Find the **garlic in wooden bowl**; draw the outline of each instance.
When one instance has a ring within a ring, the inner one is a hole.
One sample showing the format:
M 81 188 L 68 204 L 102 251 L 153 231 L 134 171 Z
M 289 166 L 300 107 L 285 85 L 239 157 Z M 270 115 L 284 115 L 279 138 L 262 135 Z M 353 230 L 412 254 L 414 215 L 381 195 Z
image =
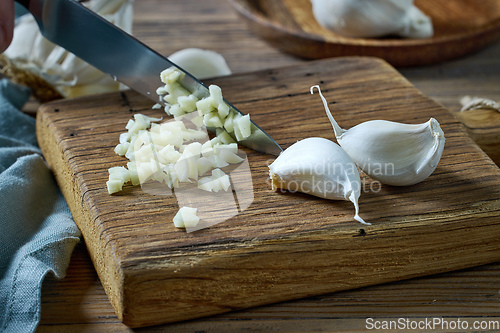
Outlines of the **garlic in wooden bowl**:
M 313 137 L 298 141 L 281 153 L 269 167 L 272 189 L 284 189 L 295 192 L 300 192 L 331 200 L 349 200 L 355 205 L 355 214 L 354 219 L 364 224 L 369 224 L 360 217 L 358 201 L 361 191 L 361 182 L 359 173 L 355 164 L 347 154 L 338 145 L 331 141 L 323 138 Z
M 415 38 L 428 38 L 433 36 L 433 27 L 431 19 L 415 6 L 412 0 L 311 0 L 314 16 L 320 25 L 342 36 L 350 37 L 365 38 L 380 37 L 390 35 L 397 35 L 402 37 Z
M 406 124 L 382 120 L 375 120 L 364 122 L 347 130 L 341 128 L 334 119 L 328 107 L 326 99 L 322 94 L 319 86 L 312 86 L 311 93 L 317 88 L 324 105 L 328 117 L 333 127 L 335 135 L 339 144 L 358 166 L 362 170 L 371 177 L 385 184 L 399 186 L 413 185 L 422 181 L 429 177 L 436 168 L 441 158 L 445 142 L 444 134 L 437 120 L 433 118 L 423 124 Z

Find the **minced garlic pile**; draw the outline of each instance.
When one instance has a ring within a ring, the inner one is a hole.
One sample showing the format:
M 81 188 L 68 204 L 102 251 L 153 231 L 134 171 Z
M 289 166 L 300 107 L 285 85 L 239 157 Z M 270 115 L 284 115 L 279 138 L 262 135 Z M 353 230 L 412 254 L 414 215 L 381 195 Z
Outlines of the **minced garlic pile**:
M 135 114 L 134 119 L 130 119 L 125 127 L 127 131 L 119 135 L 119 143 L 114 150 L 116 154 L 126 157 L 129 161 L 127 165 L 109 168 L 109 179 L 106 183 L 109 195 L 121 191 L 124 184 L 139 185 L 151 180 L 166 184 L 171 189 L 179 188 L 180 184 L 196 182 L 199 189 L 211 192 L 228 191 L 231 185 L 229 176 L 221 169 L 232 164 L 240 163 L 245 160 L 238 155 L 238 146 L 231 134 L 239 141 L 248 138 L 251 134 L 251 124 L 249 115 L 242 115 L 234 111 L 224 102 L 221 89 L 213 84 L 209 88 L 210 96 L 199 99 L 180 85 L 179 80 L 184 74 L 172 67 L 161 73 L 161 79 L 165 86 L 158 88 L 157 93 L 167 104 L 164 111 L 169 115 L 173 115 L 174 119 L 160 123 L 161 119 L 152 118 L 141 114 Z M 197 212 L 193 209 L 185 210 L 176 216 L 176 227 L 185 227 L 180 218 L 188 211 L 191 216 Z M 216 129 L 216 136 L 210 139 L 206 130 L 207 127 Z M 152 108 L 161 108 L 162 104 L 157 104 Z M 191 224 L 198 219 L 190 217 Z

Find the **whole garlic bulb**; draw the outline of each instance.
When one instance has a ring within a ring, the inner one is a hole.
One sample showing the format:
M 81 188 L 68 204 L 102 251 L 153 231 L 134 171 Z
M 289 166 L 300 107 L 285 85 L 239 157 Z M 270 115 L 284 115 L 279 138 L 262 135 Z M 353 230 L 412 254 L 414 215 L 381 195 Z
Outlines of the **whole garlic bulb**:
M 331 141 L 323 138 L 313 137 L 296 142 L 279 155 L 269 167 L 273 190 L 284 189 L 291 191 L 297 191 L 327 199 L 352 201 L 355 207 L 355 214 L 354 219 L 364 224 L 368 224 L 359 215 L 358 201 L 361 191 L 361 182 L 358 169 L 353 161 L 338 145 Z
M 327 102 L 318 86 L 312 86 L 311 95 L 314 88 L 317 88 L 324 105 L 328 117 L 333 127 L 335 135 L 339 144 L 359 167 L 363 171 L 371 177 L 385 184 L 399 186 L 413 185 L 422 181 L 432 174 L 439 162 L 444 148 L 445 138 L 438 121 L 433 118 L 423 124 L 406 124 L 382 120 L 376 120 L 364 122 L 346 130 L 341 128 L 334 119 L 328 107 Z
M 311 0 L 314 15 L 319 24 L 332 31 L 340 35 L 350 37 L 379 37 L 389 35 L 398 35 L 403 37 L 416 38 L 425 38 L 432 37 L 433 33 L 433 27 L 431 19 L 415 6 L 412 0 Z
M 99 93 L 117 91 L 125 87 L 106 74 L 85 62 L 63 48 L 54 44 L 43 37 L 35 20 L 32 15 L 24 15 L 16 20 L 13 42 L 3 54 L 18 68 L 31 73 L 43 79 L 57 90 L 63 96 L 68 98 L 89 95 Z M 92 0 L 81 3 L 97 14 L 127 32 L 131 33 L 133 21 L 133 0 Z

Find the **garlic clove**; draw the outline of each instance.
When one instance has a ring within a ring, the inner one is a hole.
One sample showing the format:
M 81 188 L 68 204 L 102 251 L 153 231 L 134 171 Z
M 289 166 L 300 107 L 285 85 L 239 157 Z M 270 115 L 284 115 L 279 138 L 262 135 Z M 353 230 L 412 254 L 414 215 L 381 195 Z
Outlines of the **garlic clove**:
M 333 142 L 323 138 L 313 137 L 296 142 L 279 155 L 269 167 L 272 189 L 285 189 L 293 192 L 297 191 L 326 199 L 351 201 L 355 207 L 355 214 L 354 219 L 364 224 L 368 224 L 359 215 L 358 201 L 361 190 L 361 182 L 358 170 L 355 164 L 342 148 Z
M 327 114 L 333 126 L 335 135 L 339 144 L 358 166 L 362 170 L 371 177 L 385 184 L 397 186 L 404 186 L 411 185 L 421 182 L 431 175 L 438 165 L 444 149 L 445 139 L 444 134 L 437 120 L 433 118 L 423 124 L 406 124 L 382 120 L 374 120 L 361 123 L 347 130 L 342 129 L 334 119 L 319 86 L 312 86 L 311 93 L 317 88 L 324 105 Z
M 221 54 L 213 51 L 196 48 L 188 48 L 177 51 L 167 58 L 174 63 L 187 71 L 196 77 L 200 79 L 210 78 L 222 76 L 230 75 L 231 71 L 224 58 Z
M 433 33 L 433 28 L 431 19 L 427 16 L 414 5 L 413 0 L 311 0 L 314 17 L 320 25 L 342 36 L 360 38 L 367 38 L 380 37 L 388 35 L 398 35 L 403 37 L 416 38 L 425 38 L 432 37 Z
M 388 185 L 403 186 L 416 184 L 426 179 L 435 169 L 441 157 L 444 147 L 444 134 L 436 120 L 432 117 L 427 123 L 412 125 L 380 120 L 369 121 L 353 127 L 338 138 L 339 143 L 364 172 L 373 178 Z
M 426 15 L 418 8 L 413 5 L 407 10 L 405 24 L 401 30 L 399 31 L 399 35 L 403 37 L 414 38 L 431 38 L 434 34 L 434 30 L 432 20 Z

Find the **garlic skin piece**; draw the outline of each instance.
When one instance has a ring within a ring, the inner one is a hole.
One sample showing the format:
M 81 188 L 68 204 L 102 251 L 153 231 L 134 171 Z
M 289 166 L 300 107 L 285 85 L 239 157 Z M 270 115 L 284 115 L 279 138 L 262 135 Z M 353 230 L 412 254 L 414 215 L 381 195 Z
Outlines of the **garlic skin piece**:
M 199 79 L 203 79 L 229 75 L 232 73 L 223 56 L 217 52 L 196 48 L 187 48 L 178 51 L 170 55 L 168 59 Z
M 490 99 L 479 97 L 464 96 L 460 100 L 462 107 L 459 112 L 461 112 L 478 109 L 486 109 L 498 111 L 500 112 L 500 103 Z
M 423 124 L 406 124 L 383 120 L 374 120 L 361 123 L 347 130 L 341 128 L 334 119 L 328 107 L 327 102 L 318 86 L 312 86 L 311 93 L 317 88 L 324 105 L 328 117 L 333 127 L 335 135 L 339 144 L 358 166 L 362 170 L 372 178 L 384 184 L 396 186 L 406 186 L 415 184 L 424 180 L 434 172 L 441 158 L 445 142 L 444 134 L 437 120 L 433 118 Z
M 354 219 L 363 224 L 370 225 L 359 216 L 359 208 L 358 201 L 361 191 L 361 182 L 358 170 L 355 164 L 342 148 L 333 142 L 323 138 L 313 137 L 298 141 L 281 153 L 269 167 L 272 189 L 283 189 L 300 192 L 331 200 L 345 200 L 353 202 L 355 209 Z
M 433 36 L 433 27 L 431 19 L 415 6 L 412 0 L 311 0 L 314 15 L 319 24 L 328 29 L 340 35 L 348 37 L 367 38 L 381 37 L 388 35 L 396 35 L 409 38 L 428 38 Z

